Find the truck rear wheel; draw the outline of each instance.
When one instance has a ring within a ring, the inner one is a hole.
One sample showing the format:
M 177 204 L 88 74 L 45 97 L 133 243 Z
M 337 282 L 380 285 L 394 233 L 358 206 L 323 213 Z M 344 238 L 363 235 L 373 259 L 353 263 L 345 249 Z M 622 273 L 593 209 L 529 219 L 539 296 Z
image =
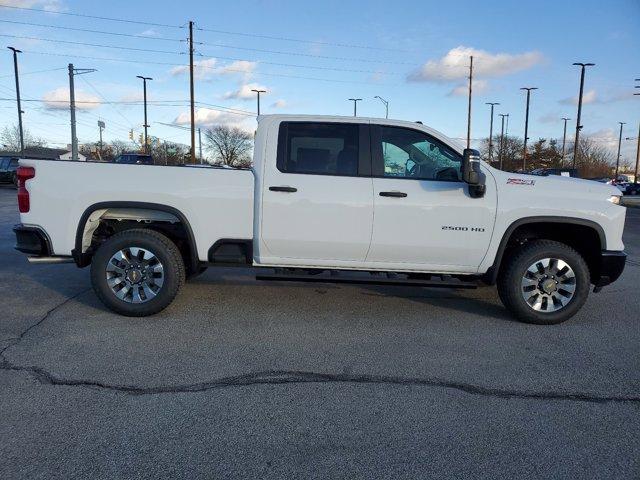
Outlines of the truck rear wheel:
M 91 280 L 95 293 L 106 306 L 117 313 L 128 316 L 146 316 L 154 314 L 164 309 L 172 302 L 185 279 L 185 269 L 181 255 L 175 244 L 165 236 L 150 229 L 134 229 L 121 232 L 110 237 L 99 247 L 92 260 L 91 269 Z
M 579 253 L 567 245 L 552 240 L 535 240 L 527 243 L 506 260 L 498 280 L 498 292 L 505 307 L 518 319 L 527 323 L 551 325 L 564 322 L 577 313 L 587 299 L 590 286 L 590 276 L 587 264 Z

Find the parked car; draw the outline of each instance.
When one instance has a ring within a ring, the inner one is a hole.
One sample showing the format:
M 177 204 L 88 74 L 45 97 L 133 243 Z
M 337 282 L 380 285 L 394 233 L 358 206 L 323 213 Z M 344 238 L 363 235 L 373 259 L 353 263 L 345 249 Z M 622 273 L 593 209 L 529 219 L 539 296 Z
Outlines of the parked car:
M 536 175 L 544 176 L 551 175 L 556 175 L 563 176 L 574 177 L 578 178 L 579 177 L 577 169 L 569 168 L 542 168 L 531 171 L 531 174 Z
M 136 153 L 123 153 L 117 157 L 114 161 L 114 163 L 127 164 L 134 164 L 153 165 L 154 163 L 153 159 L 151 155 Z
M 640 183 L 629 183 L 626 188 L 626 190 L 625 194 L 630 195 L 636 195 L 640 194 Z
M 17 187 L 17 177 L 16 172 L 19 165 L 18 158 L 12 157 L 0 157 L 0 183 L 9 183 L 13 184 Z
M 292 115 L 259 116 L 252 169 L 194 168 L 21 160 L 18 175 L 20 182 L 18 195 L 21 224 L 15 227 L 18 249 L 40 262 L 74 262 L 81 267 L 91 265 L 91 279 L 95 292 L 105 305 L 122 315 L 145 316 L 159 312 L 173 301 L 186 277 L 195 275 L 207 267 L 231 266 L 254 267 L 258 280 L 359 283 L 474 289 L 479 283 L 497 286 L 501 301 L 516 318 L 529 323 L 554 324 L 567 320 L 582 307 L 593 284 L 595 292 L 619 278 L 625 266 L 622 237 L 627 209 L 620 205 L 620 191 L 609 185 L 562 176 L 537 176 L 500 171 L 481 161 L 479 153 L 424 125 L 396 120 Z

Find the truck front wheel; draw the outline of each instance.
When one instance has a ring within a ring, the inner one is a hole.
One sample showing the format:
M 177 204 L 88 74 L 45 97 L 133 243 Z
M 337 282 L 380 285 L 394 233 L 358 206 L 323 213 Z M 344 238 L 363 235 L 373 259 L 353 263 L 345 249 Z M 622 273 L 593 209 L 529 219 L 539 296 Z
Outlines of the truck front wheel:
M 527 323 L 542 324 L 557 324 L 568 320 L 582 307 L 588 296 L 590 285 L 590 276 L 588 267 L 582 256 L 572 248 L 559 242 L 548 240 L 535 240 L 526 243 L 506 259 L 498 279 L 498 292 L 505 307 L 518 319 Z
M 109 238 L 99 247 L 92 260 L 91 269 L 91 279 L 94 290 L 102 302 L 109 308 L 117 313 L 128 316 L 146 316 L 154 314 L 166 308 L 173 300 L 185 279 L 185 269 L 181 255 L 177 247 L 169 238 L 155 231 L 146 229 L 133 229 L 118 233 Z

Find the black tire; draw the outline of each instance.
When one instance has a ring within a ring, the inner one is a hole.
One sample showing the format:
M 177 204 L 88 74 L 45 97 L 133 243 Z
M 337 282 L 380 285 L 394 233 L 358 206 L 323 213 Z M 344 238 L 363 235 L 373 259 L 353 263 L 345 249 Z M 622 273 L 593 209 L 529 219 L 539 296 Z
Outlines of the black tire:
M 549 240 L 532 240 L 516 250 L 505 260 L 500 272 L 497 284 L 499 296 L 507 310 L 519 320 L 528 323 L 544 325 L 549 325 L 561 323 L 567 320 L 577 313 L 586 301 L 590 288 L 590 275 L 588 267 L 582 256 L 574 249 L 562 243 Z M 575 275 L 575 289 L 572 297 L 565 306 L 553 312 L 546 312 L 534 310 L 525 299 L 522 292 L 522 280 L 528 268 L 536 262 L 546 258 L 553 258 L 561 260 L 567 263 Z
M 122 315 L 136 317 L 152 315 L 161 311 L 171 303 L 185 280 L 185 269 L 183 260 L 179 250 L 169 238 L 155 231 L 147 229 L 132 229 L 115 234 L 104 242 L 93 256 L 91 266 L 91 279 L 94 290 L 99 299 L 110 309 Z M 119 251 L 132 247 L 139 247 L 152 252 L 163 266 L 163 283 L 155 297 L 142 303 L 130 303 L 117 297 L 107 282 L 107 266 L 112 256 Z

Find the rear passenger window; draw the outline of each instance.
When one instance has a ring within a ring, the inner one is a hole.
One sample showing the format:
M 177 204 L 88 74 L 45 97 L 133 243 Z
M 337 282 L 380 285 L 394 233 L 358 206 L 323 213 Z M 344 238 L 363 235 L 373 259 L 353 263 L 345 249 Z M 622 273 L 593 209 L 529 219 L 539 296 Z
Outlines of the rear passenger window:
M 359 124 L 331 123 L 284 122 L 280 125 L 277 166 L 279 170 L 286 173 L 354 176 L 358 175 L 360 132 Z

